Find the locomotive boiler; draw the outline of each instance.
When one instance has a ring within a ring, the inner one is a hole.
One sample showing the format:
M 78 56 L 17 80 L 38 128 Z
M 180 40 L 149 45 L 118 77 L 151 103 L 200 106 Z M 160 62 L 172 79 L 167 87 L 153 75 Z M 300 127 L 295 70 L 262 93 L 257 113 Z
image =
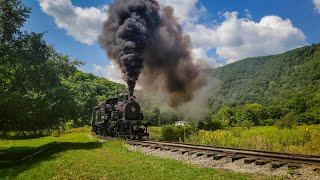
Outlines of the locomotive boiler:
M 143 119 L 144 119 L 139 103 L 136 102 L 134 97 L 127 94 L 122 93 L 116 98 L 108 99 L 93 109 L 92 122 L 92 131 L 99 135 L 105 136 L 118 137 L 126 139 L 147 139 L 149 134 L 147 132 L 147 126 Z

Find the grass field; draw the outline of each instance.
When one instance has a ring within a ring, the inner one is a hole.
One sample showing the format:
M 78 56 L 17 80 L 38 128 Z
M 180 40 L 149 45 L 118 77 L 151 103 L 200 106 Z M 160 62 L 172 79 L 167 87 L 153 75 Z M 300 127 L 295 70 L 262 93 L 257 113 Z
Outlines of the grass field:
M 264 126 L 248 128 L 244 128 L 238 127 L 225 130 L 209 131 L 200 130 L 199 132 L 192 135 L 185 141 L 189 143 L 208 145 L 239 148 L 246 149 L 260 150 L 293 153 L 315 155 L 320 155 L 320 125 L 312 125 L 308 126 L 306 125 L 304 126 L 297 126 L 290 129 L 280 129 L 276 127 L 272 126 Z M 161 137 L 161 128 L 157 127 L 150 127 L 149 129 L 150 137 L 158 141 Z
M 137 152 L 130 152 L 121 141 L 115 140 L 104 142 L 100 142 L 95 138 L 90 136 L 90 132 L 81 130 L 55 137 L 52 136 L 32 139 L 18 140 L 0 140 L 0 178 L 3 179 L 258 179 L 265 177 L 219 171 L 208 168 L 202 168 L 182 163 L 182 162 L 145 155 Z

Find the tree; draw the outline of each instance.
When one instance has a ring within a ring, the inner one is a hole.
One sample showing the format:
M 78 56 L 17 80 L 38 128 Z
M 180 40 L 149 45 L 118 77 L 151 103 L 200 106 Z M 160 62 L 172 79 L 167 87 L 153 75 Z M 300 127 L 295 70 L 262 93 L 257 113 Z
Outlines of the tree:
M 292 128 L 295 124 L 296 126 L 296 115 L 292 112 L 287 113 L 284 117 L 283 117 L 279 120 L 277 121 L 276 126 L 282 129 L 285 128 Z
M 74 101 L 70 92 L 61 82 L 61 78 L 70 74 L 76 69 L 77 61 L 72 61 L 65 57 L 55 52 L 55 50 L 44 42 L 43 38 L 43 34 L 22 32 L 20 29 L 28 16 L 30 10 L 17 0 L 0 0 L 0 57 L 1 80 L 0 95 L 1 99 L 0 104 L 0 130 L 24 130 L 33 131 L 39 129 L 46 129 L 54 127 L 74 117 L 75 111 Z
M 1 9 L 0 18 L 0 42 L 2 46 L 11 44 L 19 34 L 21 34 L 20 28 L 21 28 L 28 17 L 29 17 L 30 9 L 26 7 L 18 0 L 0 0 L 0 11 Z
M 244 122 L 246 123 L 249 122 L 253 123 L 253 125 L 259 125 L 259 120 L 261 120 L 265 118 L 265 113 L 262 107 L 262 105 L 255 103 L 251 104 L 245 104 L 238 113 L 237 116 L 238 123 L 240 124 Z
M 234 117 L 234 113 L 231 107 L 228 106 L 224 106 L 218 110 L 219 111 L 211 115 L 210 121 L 207 124 L 208 128 L 211 130 L 215 130 L 225 128 L 230 126 L 236 122 L 233 121 L 235 121 Z
M 316 100 L 317 94 L 320 87 L 320 44 L 314 44 L 311 46 L 307 46 L 299 48 L 277 55 L 259 57 L 247 58 L 225 66 L 217 68 L 213 71 L 214 77 L 220 79 L 220 85 L 212 90 L 209 96 L 211 112 L 218 112 L 224 106 L 230 106 L 236 111 L 243 108 L 246 102 L 261 104 L 264 107 L 265 115 L 263 122 L 254 122 L 255 126 L 264 124 L 268 125 L 272 124 L 286 114 L 292 111 L 296 117 L 299 124 L 316 124 L 320 122 L 319 117 L 320 102 Z M 249 117 L 240 116 L 241 112 L 238 111 L 236 119 L 242 117 L 242 120 L 246 119 L 250 121 Z
M 82 125 L 90 123 L 92 108 L 107 98 L 115 97 L 118 90 L 124 90 L 126 86 L 111 82 L 104 78 L 100 78 L 93 75 L 81 72 L 77 68 L 82 62 L 76 60 L 72 60 L 67 56 L 57 53 L 53 47 L 47 45 L 43 38 L 43 33 L 27 33 L 20 30 L 31 11 L 18 0 L 0 0 L 0 68 L 0 130 L 5 131 L 17 130 L 18 131 L 31 131 L 56 128 L 68 121 L 74 120 L 76 125 Z
M 92 108 L 96 106 L 99 103 L 109 98 L 115 98 L 117 95 L 117 91 L 125 91 L 125 86 L 106 80 L 107 79 L 97 77 L 91 74 L 88 74 L 80 71 L 76 71 L 76 72 L 72 74 L 67 78 L 63 79 L 63 84 L 71 91 L 74 101 L 75 99 L 75 104 L 77 111 L 76 117 L 74 118 L 76 126 L 86 125 L 90 124 L 91 118 Z

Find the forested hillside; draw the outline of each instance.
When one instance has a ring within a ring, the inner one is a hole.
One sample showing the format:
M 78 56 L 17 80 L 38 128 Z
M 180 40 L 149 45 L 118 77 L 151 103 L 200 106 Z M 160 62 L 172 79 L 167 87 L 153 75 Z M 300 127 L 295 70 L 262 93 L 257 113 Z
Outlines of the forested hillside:
M 83 63 L 79 61 L 70 59 L 69 57 L 58 53 L 44 41 L 42 33 L 29 33 L 21 30 L 31 11 L 17 0 L 5 2 L 0 0 L 0 125 L 0 131 L 21 130 L 33 131 L 34 130 L 55 128 L 66 122 L 70 122 L 77 126 L 89 124 L 91 109 L 102 99 L 115 96 L 117 91 L 125 91 L 125 86 L 79 71 L 77 67 Z M 277 125 L 281 127 L 290 127 L 296 124 L 320 124 L 320 44 L 300 48 L 278 55 L 245 59 L 214 70 L 212 78 L 219 79 L 219 83 L 208 94 L 209 99 L 208 108 L 210 113 L 204 115 L 198 128 L 209 129 L 216 129 L 235 126 Z M 153 125 L 173 123 L 178 120 L 191 120 L 187 115 L 175 110 L 160 112 L 158 105 L 152 104 L 147 98 L 141 100 L 146 120 L 152 120 Z M 135 93 L 139 96 L 139 92 Z
M 213 113 L 207 117 L 203 126 L 209 129 L 215 126 L 225 126 L 246 124 L 247 125 L 261 125 L 279 123 L 279 125 L 287 125 L 298 123 L 315 124 L 320 122 L 320 44 L 300 48 L 278 55 L 262 57 L 248 58 L 214 70 L 214 77 L 220 79 L 220 84 L 213 89 L 210 95 L 209 106 Z
M 75 125 L 81 125 L 89 123 L 92 108 L 102 99 L 108 97 L 115 96 L 117 90 L 124 90 L 125 86 L 88 74 L 82 72 L 77 69 L 82 63 L 79 61 L 71 59 L 67 56 L 57 53 L 54 48 L 46 44 L 41 33 L 29 33 L 21 30 L 28 17 L 31 10 L 23 5 L 20 1 L 15 0 L 13 1 L 0 1 L 0 105 L 0 132 L 16 130 L 25 131 L 32 131 L 56 128 L 62 125 L 66 122 L 71 122 Z

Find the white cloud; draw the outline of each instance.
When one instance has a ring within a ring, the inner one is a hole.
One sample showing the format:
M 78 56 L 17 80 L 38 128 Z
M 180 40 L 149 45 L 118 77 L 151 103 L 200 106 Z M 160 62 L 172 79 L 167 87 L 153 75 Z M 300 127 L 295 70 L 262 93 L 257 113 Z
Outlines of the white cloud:
M 292 25 L 292 22 L 288 19 L 283 19 L 278 16 L 265 16 L 258 22 L 245 18 L 238 18 L 238 12 L 228 12 L 224 14 L 225 20 L 220 24 L 215 27 L 207 27 L 201 24 L 187 23 L 185 27 L 186 33 L 190 35 L 194 48 L 201 48 L 208 51 L 215 47 L 217 55 L 218 55 L 226 60 L 226 63 L 230 63 L 243 58 L 257 56 L 267 55 L 280 53 L 285 51 L 305 44 L 305 36 L 302 31 Z
M 245 18 L 239 18 L 237 12 L 230 12 L 224 13 L 224 21 L 212 27 L 203 24 L 198 21 L 206 12 L 206 8 L 199 4 L 199 0 L 159 0 L 161 5 L 169 5 L 173 7 L 175 13 L 183 27 L 186 34 L 190 35 L 192 44 L 192 51 L 195 59 L 205 59 L 208 64 L 217 67 L 223 64 L 216 64 L 216 59 L 208 56 L 208 51 L 216 50 L 216 55 L 221 59 L 225 60 L 224 65 L 243 58 L 257 56 L 267 55 L 280 53 L 305 44 L 306 40 L 304 33 L 299 29 L 293 25 L 289 19 L 283 19 L 278 16 L 266 16 L 257 21 L 252 20 L 252 16 L 249 10 L 245 10 Z M 93 7 L 83 8 L 72 5 L 71 0 L 38 0 L 43 11 L 54 18 L 55 22 L 58 27 L 67 31 L 67 33 L 82 43 L 89 44 L 93 44 L 96 40 L 101 30 L 102 24 L 106 18 L 107 6 L 100 8 Z M 102 67 L 95 65 L 96 71 L 102 73 L 102 71 L 107 71 L 102 75 L 111 79 L 117 81 L 122 80 L 120 71 L 116 71 L 116 66 L 112 64 L 110 66 Z M 320 0 L 313 0 L 320 13 Z
M 230 63 L 243 58 L 257 56 L 267 55 L 280 53 L 300 46 L 306 43 L 304 33 L 293 25 L 289 19 L 283 19 L 278 16 L 265 16 L 258 22 L 253 21 L 250 10 L 246 9 L 245 18 L 238 18 L 238 12 L 230 12 L 224 13 L 224 20 L 221 24 L 217 24 L 213 27 L 209 27 L 198 22 L 199 17 L 203 15 L 207 10 L 203 7 L 197 8 L 196 5 L 199 0 L 186 0 L 182 2 L 178 0 L 160 0 L 161 4 L 173 6 L 175 14 L 183 25 L 184 30 L 186 34 L 190 35 L 193 47 L 192 51 L 196 58 L 205 59 L 216 67 L 221 66 L 221 64 L 216 64 L 216 60 L 214 58 L 208 57 L 208 52 L 213 49 L 215 49 L 218 56 L 225 60 L 225 64 Z M 320 0 L 314 0 L 316 2 L 320 5 Z
M 93 65 L 93 72 L 97 75 L 102 76 L 106 78 L 115 82 L 116 82 L 120 83 L 125 84 L 125 83 L 122 78 L 122 73 L 119 67 L 112 62 L 110 62 L 110 64 L 106 66 L 102 66 L 94 64 Z
M 170 6 L 174 8 L 174 14 L 179 20 L 182 23 L 186 21 L 195 21 L 202 15 L 207 11 L 205 7 L 201 5 L 198 8 L 196 5 L 198 1 L 199 0 L 182 0 L 184 1 L 178 0 L 159 0 L 159 3 L 162 5 L 166 5 Z
M 319 14 L 320 12 L 320 0 L 313 0 L 315 7 L 318 12 Z
M 76 7 L 72 4 L 70 0 L 39 0 L 40 6 L 43 12 L 53 17 L 56 25 L 60 28 L 66 30 L 68 34 L 78 41 L 85 44 L 92 44 L 96 41 L 98 36 L 101 31 L 102 25 L 106 18 L 106 14 L 107 6 L 99 9 L 94 7 L 86 8 Z
M 205 48 L 193 48 L 192 51 L 193 59 L 193 63 L 198 65 L 202 68 L 214 68 L 222 66 L 220 65 L 222 64 L 218 64 L 215 58 L 211 57 L 208 56 L 206 51 Z

